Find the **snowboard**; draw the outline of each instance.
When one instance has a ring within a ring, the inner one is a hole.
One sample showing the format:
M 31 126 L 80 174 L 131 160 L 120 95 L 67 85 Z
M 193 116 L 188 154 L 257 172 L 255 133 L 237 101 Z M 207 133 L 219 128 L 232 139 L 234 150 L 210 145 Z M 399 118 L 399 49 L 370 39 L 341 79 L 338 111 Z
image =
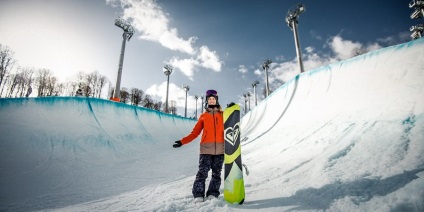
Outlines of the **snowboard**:
M 228 107 L 224 110 L 224 134 L 225 140 L 224 147 L 225 151 L 224 158 L 224 198 L 228 203 L 235 204 L 233 203 L 242 204 L 244 201 L 245 195 L 243 175 L 242 166 L 241 154 L 240 135 L 240 106 L 236 104 L 234 106 Z

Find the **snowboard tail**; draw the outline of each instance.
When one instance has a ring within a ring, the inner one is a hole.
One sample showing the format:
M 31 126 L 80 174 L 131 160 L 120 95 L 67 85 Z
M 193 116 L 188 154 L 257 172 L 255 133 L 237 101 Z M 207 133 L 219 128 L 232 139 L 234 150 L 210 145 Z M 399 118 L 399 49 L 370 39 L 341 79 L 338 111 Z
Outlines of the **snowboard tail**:
M 224 169 L 224 198 L 227 202 L 232 204 L 236 203 L 241 204 L 244 202 L 245 195 L 243 175 L 242 168 L 241 149 L 240 140 L 240 106 L 236 104 L 232 106 L 225 109 L 224 114 L 224 134 L 225 140 Z

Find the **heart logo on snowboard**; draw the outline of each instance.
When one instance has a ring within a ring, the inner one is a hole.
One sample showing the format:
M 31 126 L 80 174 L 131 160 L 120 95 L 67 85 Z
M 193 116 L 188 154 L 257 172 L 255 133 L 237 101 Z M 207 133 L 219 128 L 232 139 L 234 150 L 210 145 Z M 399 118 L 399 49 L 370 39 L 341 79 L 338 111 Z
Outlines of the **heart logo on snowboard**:
M 234 146 L 239 136 L 240 131 L 239 128 L 239 124 L 241 123 L 238 123 L 233 126 L 235 127 L 227 127 L 224 132 L 225 138 L 226 141 Z

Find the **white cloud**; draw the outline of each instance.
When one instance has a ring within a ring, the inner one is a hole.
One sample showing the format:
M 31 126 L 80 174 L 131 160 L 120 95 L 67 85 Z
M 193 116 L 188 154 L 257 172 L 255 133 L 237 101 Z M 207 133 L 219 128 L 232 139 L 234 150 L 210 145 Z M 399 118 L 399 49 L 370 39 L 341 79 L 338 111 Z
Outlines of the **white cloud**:
M 189 77 L 190 80 L 193 80 L 194 73 L 195 67 L 199 65 L 199 62 L 196 60 L 192 58 L 188 59 L 181 59 L 173 57 L 168 63 L 174 67 L 174 69 L 176 69 L 180 71 L 188 77 Z
M 260 69 L 256 69 L 254 72 L 254 74 L 259 76 L 263 73 Z
M 345 40 L 339 35 L 331 38 L 329 44 L 328 42 L 331 53 L 329 54 L 324 54 L 315 52 L 315 47 L 306 47 L 303 56 L 303 62 L 304 70 L 307 71 L 313 70 L 313 69 L 334 63 L 341 60 L 346 59 L 353 57 L 357 49 L 363 49 L 367 51 L 371 51 L 376 50 L 382 48 L 378 43 L 374 43 L 367 45 L 362 44 L 358 42 L 354 42 L 349 40 Z M 269 81 L 273 89 L 281 86 L 282 82 L 287 82 L 300 73 L 300 71 L 297 62 L 297 58 L 294 58 L 293 60 L 280 63 L 274 63 L 270 66 L 269 75 Z M 259 70 L 257 70 L 257 75 L 259 75 Z
M 247 73 L 248 71 L 248 69 L 243 65 L 239 65 L 239 70 L 238 71 L 243 74 Z
M 214 71 L 219 72 L 221 71 L 221 67 L 222 63 L 219 59 L 219 58 L 215 51 L 210 51 L 208 47 L 206 46 L 202 46 L 200 49 L 200 53 L 198 56 L 198 60 L 200 65 L 203 67 L 214 70 Z
M 376 43 L 371 43 L 373 44 L 368 44 L 366 48 L 367 52 L 373 51 L 376 50 L 383 48 L 380 44 Z
M 159 43 L 163 46 L 172 50 L 189 54 L 192 58 L 184 59 L 172 58 L 168 63 L 170 64 L 187 76 L 191 80 L 193 80 L 194 72 L 197 67 L 201 67 L 212 70 L 216 72 L 220 72 L 223 63 L 216 52 L 210 50 L 206 45 L 199 48 L 194 46 L 197 37 L 193 36 L 187 39 L 181 38 L 178 33 L 178 30 L 169 26 L 170 19 L 168 14 L 164 12 L 162 8 L 153 0 L 105 0 L 110 5 L 117 6 L 119 2 L 123 10 L 123 19 L 129 20 L 134 28 L 141 34 L 138 38 Z
M 401 32 L 396 36 L 391 36 L 383 38 L 380 38 L 376 40 L 379 42 L 388 45 L 395 45 L 401 43 L 407 42 L 411 40 L 411 36 L 410 38 L 411 33 L 409 32 Z
M 123 19 L 129 20 L 134 28 L 142 34 L 138 37 L 141 39 L 158 42 L 163 46 L 170 49 L 179 51 L 193 55 L 195 51 L 192 45 L 195 41 L 197 37 L 191 37 L 188 39 L 184 39 L 179 37 L 177 29 L 169 27 L 169 22 L 170 20 L 168 16 L 156 2 L 151 0 L 120 0 L 121 6 L 123 9 Z M 116 6 L 118 0 L 107 0 L 107 3 L 113 6 Z
M 194 71 L 199 67 L 201 67 L 213 70 L 213 71 L 220 72 L 221 70 L 222 63 L 217 55 L 215 51 L 210 51 L 208 47 L 204 46 L 203 45 L 200 49 L 200 54 L 195 58 L 183 59 L 175 58 L 175 57 L 171 59 L 168 63 L 188 77 L 192 81 L 194 76 Z
M 177 107 L 177 113 L 180 114 L 184 115 L 185 101 L 185 92 L 182 88 L 181 86 L 176 85 L 172 83 L 169 84 L 168 102 L 172 101 L 176 101 Z M 145 93 L 151 96 L 154 100 L 158 101 L 162 101 L 164 105 L 165 104 L 166 98 L 166 86 L 167 82 L 164 82 L 160 84 L 154 84 L 147 89 Z M 187 110 L 188 110 L 187 114 L 188 116 L 192 116 L 196 107 L 196 101 L 194 96 L 190 95 L 190 91 L 188 91 L 187 100 Z M 197 104 L 198 114 L 201 107 L 201 102 L 200 97 L 197 102 Z
M 337 35 L 332 38 L 329 44 L 331 49 L 335 55 L 335 57 L 342 60 L 347 59 L 352 57 L 355 49 L 361 49 L 363 45 L 361 43 L 357 42 L 353 42 L 349 40 L 343 40 L 343 38 L 341 36 Z

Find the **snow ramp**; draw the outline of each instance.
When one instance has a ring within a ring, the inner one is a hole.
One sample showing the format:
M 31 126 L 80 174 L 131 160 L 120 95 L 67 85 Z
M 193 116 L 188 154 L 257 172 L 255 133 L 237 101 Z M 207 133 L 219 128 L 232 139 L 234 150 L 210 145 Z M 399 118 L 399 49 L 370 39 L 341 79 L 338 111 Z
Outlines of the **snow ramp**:
M 134 190 L 149 184 L 166 181 L 177 176 L 181 176 L 188 172 L 196 169 L 198 147 L 193 145 L 178 151 L 171 151 L 173 142 L 190 132 L 195 123 L 194 120 L 162 113 L 157 111 L 99 99 L 80 97 L 48 97 L 44 98 L 30 98 L 0 99 L 0 211 L 6 210 L 23 211 L 62 207 Z M 168 165 L 172 158 L 180 162 Z
M 358 206 L 355 210 L 366 206 L 373 197 L 378 195 L 360 186 L 359 191 L 352 191 L 345 194 L 335 194 L 330 192 L 343 192 L 335 190 L 318 194 L 306 192 L 302 195 L 296 196 L 300 189 L 318 189 L 327 186 L 334 187 L 341 184 L 366 179 L 377 179 L 381 180 L 396 176 L 410 178 L 409 172 L 418 173 L 424 171 L 424 38 L 399 45 L 388 47 L 300 74 L 275 91 L 271 95 L 243 117 L 241 125 L 243 161 L 252 176 L 245 181 L 250 183 L 251 189 L 246 189 L 246 200 L 248 205 L 249 199 L 260 200 L 278 199 L 283 196 L 292 196 L 302 199 L 310 205 L 319 204 L 311 209 L 328 209 L 338 201 Z M 397 207 L 390 198 L 408 198 L 408 205 L 412 211 L 423 208 L 424 192 L 412 189 L 415 184 L 406 179 L 403 185 L 399 185 L 395 181 L 396 188 L 388 189 L 391 185 L 384 188 L 370 186 L 374 189 L 381 189 L 381 196 L 392 194 L 381 201 L 388 203 L 387 210 L 392 210 Z M 335 210 L 346 210 L 335 205 Z M 269 207 L 279 205 L 277 201 Z M 354 200 L 342 200 L 350 197 Z M 398 204 L 405 203 L 399 200 Z M 421 177 L 419 183 L 424 181 Z M 361 209 L 367 211 L 371 209 Z

